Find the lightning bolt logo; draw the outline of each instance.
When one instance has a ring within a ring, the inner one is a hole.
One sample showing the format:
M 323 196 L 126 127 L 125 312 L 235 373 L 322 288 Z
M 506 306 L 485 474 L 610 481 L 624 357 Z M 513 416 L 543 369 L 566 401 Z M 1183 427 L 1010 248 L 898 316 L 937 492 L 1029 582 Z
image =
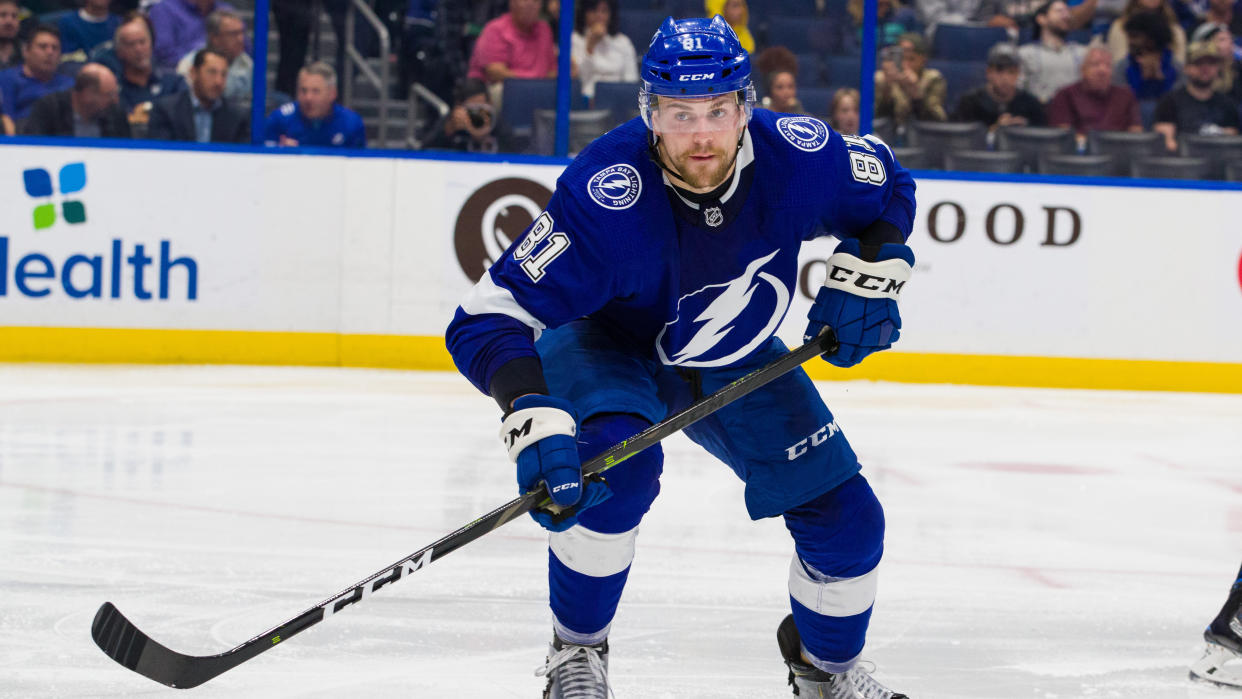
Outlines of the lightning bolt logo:
M 624 193 L 629 189 L 630 183 L 628 179 L 623 176 L 617 177 L 614 176 L 606 179 L 598 185 L 601 190 L 606 190 L 611 193 Z
M 791 144 L 802 151 L 811 152 L 820 150 L 828 141 L 829 131 L 822 121 L 811 117 L 801 116 L 783 117 L 777 120 L 776 125 L 778 132 Z
M 678 319 L 666 325 L 656 340 L 657 351 L 664 364 L 692 367 L 720 366 L 728 364 L 747 355 L 770 337 L 782 319 L 789 303 L 789 291 L 779 278 L 760 270 L 781 252 L 776 250 L 765 257 L 752 261 L 741 276 L 726 284 L 710 285 L 682 297 L 678 303 Z M 698 295 L 710 293 L 715 290 L 720 290 L 716 295 L 693 320 L 693 324 L 703 323 L 690 339 L 678 351 L 666 353 L 664 343 L 665 334 L 679 322 L 682 306 Z M 734 331 L 739 329 L 738 320 L 749 307 L 756 291 L 762 283 L 770 285 L 776 296 L 775 307 L 765 326 L 751 338 L 739 339 Z M 714 359 L 699 359 L 721 345 L 732 332 L 734 342 L 742 342 L 742 346 L 722 357 Z

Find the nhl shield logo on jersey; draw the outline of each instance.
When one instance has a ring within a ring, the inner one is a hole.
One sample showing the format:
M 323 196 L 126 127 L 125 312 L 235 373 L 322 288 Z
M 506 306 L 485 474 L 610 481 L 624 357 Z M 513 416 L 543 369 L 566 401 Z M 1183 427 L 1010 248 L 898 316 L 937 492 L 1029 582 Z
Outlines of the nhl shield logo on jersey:
M 709 207 L 704 210 L 704 220 L 707 225 L 713 227 L 719 227 L 723 222 L 723 213 L 720 207 L 716 206 L 712 207 Z
M 641 179 L 637 170 L 630 164 L 620 163 L 608 167 L 596 173 L 589 181 L 587 187 L 589 194 L 594 201 L 605 208 L 619 210 L 629 208 L 640 196 L 642 188 Z
M 829 132 L 827 126 L 821 121 L 812 117 L 802 116 L 793 116 L 779 118 L 776 123 L 777 131 L 790 143 L 801 150 L 808 152 L 818 151 L 827 143 Z

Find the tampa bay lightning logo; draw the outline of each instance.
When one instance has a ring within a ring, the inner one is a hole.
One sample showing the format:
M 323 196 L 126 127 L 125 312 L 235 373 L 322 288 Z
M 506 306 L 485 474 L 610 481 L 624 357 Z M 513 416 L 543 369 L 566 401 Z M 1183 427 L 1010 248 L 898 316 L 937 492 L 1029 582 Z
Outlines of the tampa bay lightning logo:
M 751 262 L 741 276 L 725 284 L 709 285 L 685 295 L 678 300 L 677 319 L 665 325 L 656 340 L 656 349 L 663 364 L 690 367 L 723 366 L 743 358 L 760 346 L 774 333 L 784 316 L 790 300 L 790 291 L 777 275 L 762 269 L 779 254 L 779 250 Z
M 793 145 L 803 151 L 812 152 L 820 150 L 828 141 L 828 129 L 822 121 L 811 117 L 803 116 L 793 116 L 777 119 L 776 126 L 780 134 Z
M 630 164 L 620 163 L 603 169 L 592 176 L 587 185 L 588 193 L 595 202 L 606 208 L 619 210 L 629 208 L 640 197 L 642 184 L 638 171 Z

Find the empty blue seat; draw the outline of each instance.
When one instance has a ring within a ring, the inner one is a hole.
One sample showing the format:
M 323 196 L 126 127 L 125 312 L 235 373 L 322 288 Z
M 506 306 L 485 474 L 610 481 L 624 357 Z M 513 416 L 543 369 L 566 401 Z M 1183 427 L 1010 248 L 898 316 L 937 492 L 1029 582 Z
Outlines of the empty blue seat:
M 830 51 L 835 43 L 836 33 L 831 25 L 822 19 L 806 16 L 774 15 L 766 19 L 765 46 L 784 46 L 796 54 L 814 52 L 822 53 Z
M 534 111 L 557 105 L 557 80 L 553 78 L 527 79 L 510 78 L 504 81 L 501 109 L 501 120 L 511 128 L 516 139 L 521 140 L 530 138 L 534 120 Z M 570 87 L 570 96 L 581 95 L 580 81 L 573 80 Z M 574 101 L 571 97 L 571 107 Z
M 822 61 L 818 53 L 802 53 L 796 55 L 797 67 L 798 67 L 797 80 L 799 86 L 815 87 L 827 85 Z
M 1011 41 L 1009 35 L 1005 28 L 967 25 L 941 24 L 936 27 L 931 48 L 931 58 L 985 61 L 991 47 L 998 43 Z
M 828 84 L 836 86 L 846 85 L 856 87 L 860 84 L 861 60 L 858 56 L 826 56 L 823 61 Z
M 649 46 L 652 38 L 662 22 L 671 14 L 667 11 L 661 10 L 652 11 L 632 10 L 624 10 L 619 13 L 618 22 L 619 31 L 630 39 L 638 55 L 642 56 Z
M 829 109 L 835 89 L 830 87 L 805 87 L 798 85 L 798 97 L 803 106 L 805 113 L 814 116 L 826 118 L 829 114 Z
M 608 82 L 602 81 L 595 84 L 595 94 L 592 108 L 609 110 L 613 115 L 615 124 L 620 124 L 638 115 L 639 110 L 637 97 L 641 82 Z

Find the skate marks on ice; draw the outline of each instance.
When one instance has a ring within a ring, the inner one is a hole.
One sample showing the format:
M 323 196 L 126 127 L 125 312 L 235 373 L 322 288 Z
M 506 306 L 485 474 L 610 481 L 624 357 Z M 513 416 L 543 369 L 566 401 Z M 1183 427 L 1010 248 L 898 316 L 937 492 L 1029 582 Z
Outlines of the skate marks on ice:
M 332 594 L 361 575 L 425 545 L 513 496 L 512 470 L 494 436 L 498 419 L 493 403 L 450 374 L 327 369 L 228 367 L 68 367 L 10 364 L 0 373 L 0 590 L 7 602 L 0 626 L 0 697 L 125 696 L 169 691 L 116 665 L 90 643 L 89 622 L 98 604 L 111 599 L 156 640 L 187 654 L 219 653 Z M 1239 558 L 1242 397 L 926 386 L 843 382 L 820 386 L 887 509 L 887 551 L 867 654 L 886 683 L 916 697 L 1219 697 L 1230 693 L 1187 681 L 1187 668 L 1203 653 L 1201 635 Z M 682 437 L 667 441 L 662 495 L 644 523 L 631 581 L 614 627 L 610 674 L 619 697 L 788 697 L 774 632 L 787 606 L 788 537 L 780 520 L 748 521 L 734 477 Z M 532 522 L 514 523 L 254 661 L 193 691 L 208 697 L 325 697 L 365 693 L 471 697 L 535 697 L 543 684 L 533 676 L 549 639 L 543 537 Z

